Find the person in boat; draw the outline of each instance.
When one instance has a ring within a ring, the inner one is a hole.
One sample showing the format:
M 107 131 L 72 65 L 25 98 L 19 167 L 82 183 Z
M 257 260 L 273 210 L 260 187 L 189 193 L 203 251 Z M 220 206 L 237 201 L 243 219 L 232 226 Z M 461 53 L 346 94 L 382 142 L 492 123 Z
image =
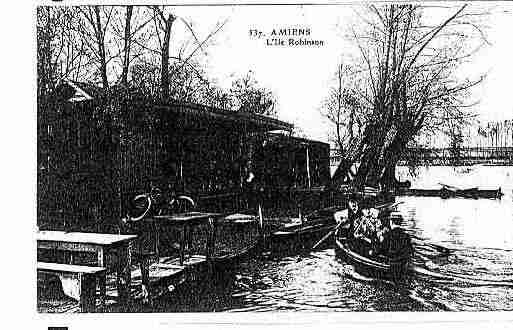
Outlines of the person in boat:
M 380 238 L 382 242 L 386 229 L 379 218 L 379 210 L 372 208 L 362 210 L 362 216 L 356 219 L 354 226 L 354 232 L 355 244 L 361 252 L 365 254 L 374 255 L 379 249 Z
M 400 215 L 392 214 L 387 217 L 388 223 L 388 230 L 386 230 L 380 239 L 381 243 L 379 249 L 379 253 L 389 258 L 398 260 L 408 258 L 413 254 L 413 249 L 410 236 L 403 230 L 400 226 L 402 219 Z
M 357 194 L 351 194 L 348 198 L 347 204 L 347 208 L 343 210 L 335 212 L 333 216 L 338 225 L 346 230 L 342 231 L 346 233 L 353 237 L 354 232 L 354 225 L 356 220 L 361 217 L 362 211 L 359 205 L 358 198 Z
M 355 223 L 354 233 L 354 237 L 357 238 L 362 239 L 370 243 L 376 238 L 377 238 L 382 229 L 381 221 L 378 219 L 379 211 L 375 209 L 363 209 L 362 212 L 362 216 L 358 218 Z

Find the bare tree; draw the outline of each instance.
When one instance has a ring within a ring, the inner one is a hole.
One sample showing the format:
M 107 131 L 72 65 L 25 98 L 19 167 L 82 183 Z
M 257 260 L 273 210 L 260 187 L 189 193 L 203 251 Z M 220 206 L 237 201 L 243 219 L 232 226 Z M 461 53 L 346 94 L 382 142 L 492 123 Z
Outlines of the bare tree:
M 77 7 L 83 18 L 85 24 L 79 26 L 78 30 L 81 36 L 81 40 L 86 44 L 97 64 L 99 73 L 101 80 L 103 89 L 108 89 L 109 85 L 109 78 L 107 66 L 110 55 L 110 48 L 107 44 L 106 36 L 111 23 L 111 19 L 114 13 L 114 7 L 87 6 L 85 7 Z
M 336 70 L 335 85 L 331 87 L 329 93 L 322 106 L 322 112 L 335 127 L 335 136 L 334 140 L 337 145 L 341 162 L 339 167 L 334 174 L 333 181 L 350 180 L 348 176 L 353 164 L 358 158 L 361 152 L 363 146 L 362 136 L 364 125 L 367 121 L 368 113 L 361 103 L 357 96 L 355 87 L 358 86 L 358 82 L 354 79 L 353 68 L 347 65 L 340 64 Z
M 181 17 L 174 15 L 167 6 L 152 6 L 154 22 L 155 33 L 159 46 L 159 53 L 161 58 L 160 63 L 161 85 L 161 98 L 166 101 L 170 96 L 170 77 L 177 72 L 183 69 L 196 54 L 200 50 L 204 51 L 204 49 L 215 34 L 219 32 L 226 22 L 218 23 L 214 29 L 201 41 L 197 37 L 195 32 L 188 21 Z M 177 19 L 184 24 L 194 41 L 194 49 L 185 55 L 185 48 L 184 46 L 176 56 L 170 55 L 171 38 L 171 34 L 174 23 Z M 175 60 L 181 64 L 172 67 L 170 65 L 170 60 Z
M 165 14 L 164 9 L 154 5 L 155 16 L 154 16 L 158 39 L 159 41 L 161 56 L 161 70 L 160 68 L 161 76 L 161 98 L 166 101 L 169 97 L 169 64 L 170 54 L 169 56 L 170 48 L 169 50 L 170 44 L 172 27 L 174 22 L 177 18 L 171 13 Z
M 38 90 L 46 89 L 46 93 L 54 89 L 58 81 L 65 79 L 77 80 L 85 77 L 92 63 L 87 57 L 86 45 L 84 44 L 76 30 L 81 24 L 81 18 L 77 11 L 69 7 L 38 7 L 37 14 L 37 23 L 38 85 Z
M 352 29 L 351 36 L 359 56 L 354 64 L 353 77 L 359 83 L 350 89 L 366 114 L 361 137 L 361 152 L 357 159 L 360 163 L 354 183 L 357 188 L 366 185 L 376 186 L 380 183 L 388 187 L 393 187 L 395 181 L 395 167 L 407 145 L 425 130 L 443 129 L 447 122 L 461 123 L 468 118 L 470 105 L 468 99 L 470 89 L 484 80 L 482 76 L 471 79 L 459 79 L 456 73 L 458 66 L 469 59 L 486 41 L 483 37 L 483 31 L 478 27 L 484 13 L 471 13 L 465 5 L 455 8 L 452 13 L 438 22 L 433 19 L 433 15 L 425 15 L 426 12 L 440 9 L 416 5 L 384 5 L 379 7 L 371 5 L 364 14 L 359 14 L 362 21 L 361 30 Z
M 276 102 L 272 92 L 264 87 L 260 87 L 252 72 L 251 70 L 247 74 L 234 80 L 231 87 L 230 92 L 234 100 L 235 111 L 256 113 L 266 115 L 273 115 L 275 112 L 275 106 Z

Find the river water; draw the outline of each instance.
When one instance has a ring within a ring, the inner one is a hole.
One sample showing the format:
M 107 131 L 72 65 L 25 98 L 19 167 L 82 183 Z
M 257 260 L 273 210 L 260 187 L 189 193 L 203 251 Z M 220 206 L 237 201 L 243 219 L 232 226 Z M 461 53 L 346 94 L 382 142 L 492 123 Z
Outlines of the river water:
M 166 311 L 293 311 L 513 311 L 513 167 L 488 166 L 458 167 L 445 167 L 421 168 L 417 177 L 410 177 L 406 168 L 399 168 L 399 177 L 412 179 L 412 188 L 439 188 L 439 182 L 460 187 L 501 188 L 505 194 L 500 200 L 482 199 L 476 200 L 455 198 L 444 200 L 434 197 L 401 197 L 397 199 L 403 202 L 399 207 L 405 219 L 402 226 L 412 235 L 415 248 L 414 268 L 408 275 L 404 283 L 396 284 L 359 275 L 350 265 L 335 259 L 334 249 L 329 247 L 320 251 L 300 251 L 287 255 L 281 255 L 266 253 L 239 264 L 212 283 L 200 286 L 191 291 L 189 287 L 181 294 L 174 295 L 161 302 L 159 310 Z

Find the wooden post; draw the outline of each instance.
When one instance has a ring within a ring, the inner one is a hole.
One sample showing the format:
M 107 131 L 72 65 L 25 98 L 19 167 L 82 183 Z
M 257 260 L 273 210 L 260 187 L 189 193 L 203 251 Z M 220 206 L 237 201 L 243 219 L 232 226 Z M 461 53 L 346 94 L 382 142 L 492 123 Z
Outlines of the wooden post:
M 106 292 L 106 280 L 105 276 L 100 276 L 99 284 L 100 294 L 100 301 L 102 306 L 105 306 Z M 102 247 L 97 252 L 97 265 L 100 267 L 105 267 L 106 263 L 106 256 Z
M 306 147 L 306 167 L 307 171 L 308 185 L 309 190 L 311 187 L 311 182 L 310 165 L 309 152 L 309 148 L 307 144 Z
M 185 225 L 182 225 L 180 237 L 180 246 L 179 259 L 180 265 L 183 265 L 184 262 L 185 248 L 186 235 L 185 231 L 186 229 Z
M 160 228 L 158 224 L 157 220 L 154 220 L 152 226 L 154 227 L 155 237 L 155 252 L 156 258 L 157 263 L 160 262 Z
M 216 217 L 212 217 L 208 219 L 209 229 L 209 233 L 207 239 L 207 261 L 210 263 L 212 259 L 214 252 L 215 247 L 216 231 Z

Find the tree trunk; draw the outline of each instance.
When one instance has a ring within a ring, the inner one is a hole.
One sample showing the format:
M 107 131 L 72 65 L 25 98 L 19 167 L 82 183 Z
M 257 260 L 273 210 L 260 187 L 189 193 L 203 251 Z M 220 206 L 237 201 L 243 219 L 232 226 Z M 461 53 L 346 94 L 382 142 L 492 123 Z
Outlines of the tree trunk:
M 169 68 L 169 54 L 170 40 L 172 25 L 175 19 L 175 17 L 170 13 L 165 21 L 164 41 L 162 48 L 161 71 L 161 99 L 165 102 L 169 99 L 170 91 Z
M 122 86 L 128 86 L 128 74 L 130 58 L 131 40 L 131 21 L 133 9 L 133 6 L 127 6 L 126 11 L 125 31 L 124 34 L 124 51 L 123 68 L 121 82 Z
M 406 139 L 403 137 L 397 137 L 386 151 L 382 168 L 382 175 L 380 178 L 380 183 L 383 190 L 393 190 L 397 187 L 398 181 L 395 176 L 397 163 L 399 162 L 403 153 L 406 148 L 408 139 Z
M 383 153 L 384 144 L 388 125 L 385 123 L 382 125 L 371 125 L 367 127 L 364 133 L 364 141 L 365 145 L 360 166 L 358 169 L 354 182 L 354 186 L 359 189 L 363 188 L 365 185 L 374 186 L 374 187 L 378 185 L 379 176 L 381 173 L 379 167 L 380 157 Z
M 99 6 L 94 6 L 94 10 L 96 18 L 96 27 L 97 29 L 96 34 L 99 53 L 100 67 L 100 71 L 102 79 L 102 84 L 104 89 L 108 89 L 108 81 L 107 72 L 106 55 L 104 41 L 104 36 L 102 28 L 101 20 L 100 15 L 100 10 Z
M 353 160 L 346 159 L 342 159 L 333 176 L 331 182 L 331 188 L 333 188 L 341 185 L 342 184 L 350 169 L 353 164 Z

